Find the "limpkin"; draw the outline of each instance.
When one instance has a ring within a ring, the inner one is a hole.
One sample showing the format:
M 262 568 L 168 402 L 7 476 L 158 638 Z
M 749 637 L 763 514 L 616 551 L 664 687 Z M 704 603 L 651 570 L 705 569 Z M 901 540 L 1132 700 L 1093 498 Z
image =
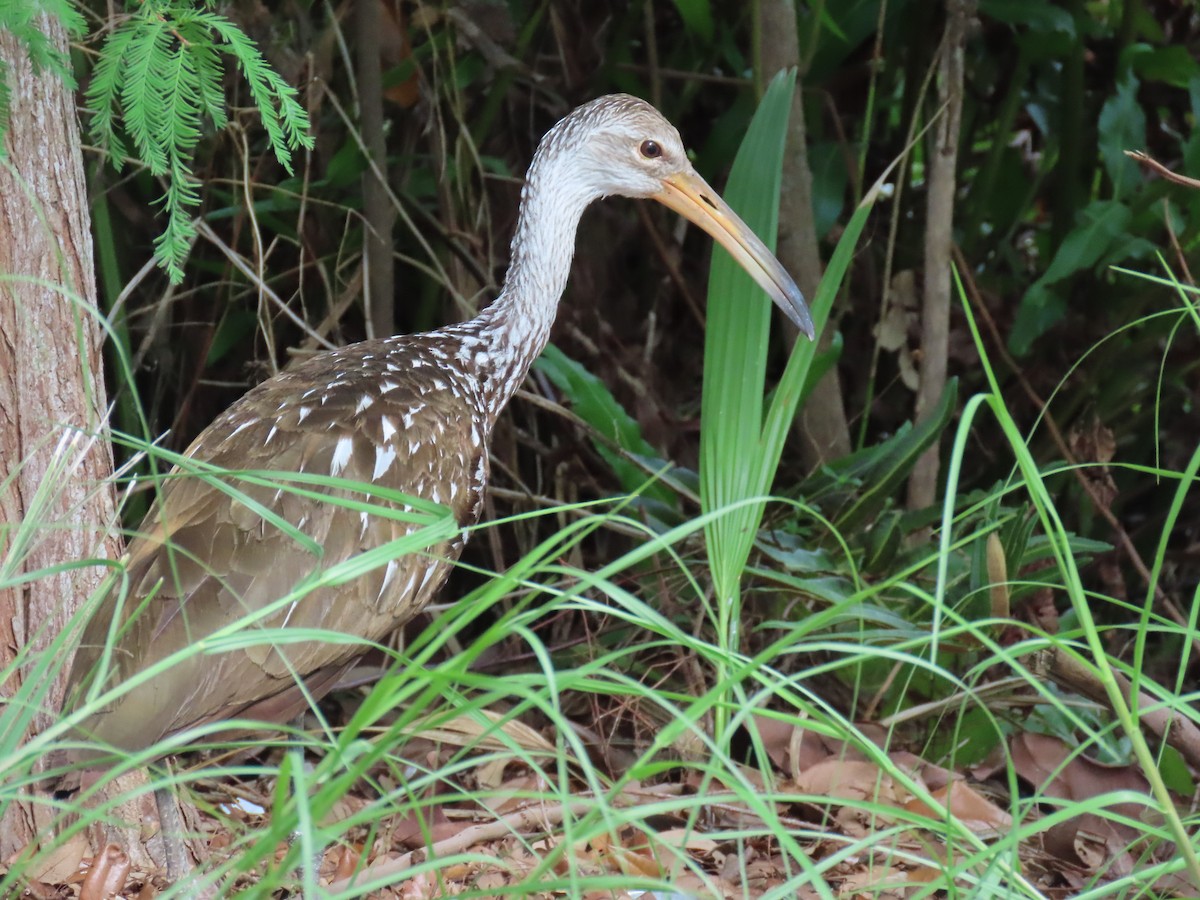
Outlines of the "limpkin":
M 369 340 L 314 356 L 250 389 L 196 438 L 184 455 L 220 469 L 315 473 L 392 489 L 448 506 L 464 528 L 479 521 L 489 469 L 488 445 L 493 425 L 545 345 L 567 280 L 580 216 L 592 201 L 614 194 L 655 199 L 688 218 L 720 241 L 810 339 L 814 330 L 801 293 L 774 256 L 692 168 L 677 130 L 650 105 L 629 95 L 612 95 L 586 103 L 558 122 L 540 142 L 526 177 L 507 275 L 497 299 L 473 320 L 418 335 Z M 253 502 L 248 506 L 199 476 L 169 477 L 154 508 L 127 552 L 128 597 L 112 591 L 85 629 L 67 692 L 76 694 L 111 642 L 107 685 L 128 679 L 202 638 L 279 599 L 319 566 L 333 565 L 403 534 L 406 525 L 297 492 L 237 483 Z M 82 724 L 79 736 L 115 748 L 137 751 L 191 727 L 236 717 L 281 722 L 299 713 L 310 697 L 319 698 L 336 684 L 361 648 L 343 643 L 306 642 L 250 647 L 217 654 L 197 654 L 136 686 Z M 401 557 L 341 586 L 321 588 L 258 623 L 265 627 L 317 627 L 379 641 L 417 614 L 438 591 L 465 537 L 426 553 Z M 271 519 L 282 519 L 324 549 L 319 560 Z M 77 750 L 75 761 L 95 760 L 99 751 Z

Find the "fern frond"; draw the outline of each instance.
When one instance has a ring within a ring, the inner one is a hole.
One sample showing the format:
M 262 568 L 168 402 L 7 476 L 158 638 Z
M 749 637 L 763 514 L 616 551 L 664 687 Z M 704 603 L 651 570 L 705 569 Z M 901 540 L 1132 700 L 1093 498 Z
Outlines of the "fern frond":
M 184 51 L 191 56 L 191 64 L 194 69 L 197 88 L 197 100 L 201 116 L 208 117 L 216 129 L 222 129 L 228 124 L 223 84 L 224 72 L 218 47 L 213 42 L 204 24 L 193 20 L 178 22 L 179 33 L 184 42 Z
M 94 140 L 109 157 L 118 172 L 123 166 L 128 154 L 125 143 L 115 126 L 120 113 L 118 106 L 126 56 L 131 43 L 140 35 L 136 23 L 129 22 L 115 29 L 104 42 L 96 64 L 85 97 L 86 106 L 90 116 L 90 131 Z
M 0 4 L 0 28 L 9 33 L 22 45 L 35 72 L 50 71 L 59 76 L 71 87 L 76 86 L 67 55 L 56 47 L 40 26 L 40 20 L 43 15 L 56 18 L 69 35 L 79 35 L 85 30 L 85 21 L 74 5 L 66 0 L 6 0 Z
M 21 5 L 36 7 L 40 12 L 58 19 L 69 36 L 74 37 L 80 37 L 87 33 L 87 23 L 85 18 L 79 10 L 78 5 L 70 0 L 39 0 L 35 3 L 25 3 Z
M 164 60 L 159 72 L 159 81 L 166 127 L 162 140 L 171 168 L 163 204 L 168 219 L 166 229 L 155 243 L 156 256 L 173 280 L 182 279 L 182 266 L 195 235 L 191 212 L 200 204 L 197 184 L 191 173 L 191 161 L 201 135 L 201 119 L 205 106 L 211 104 L 213 85 L 204 85 L 204 77 L 212 78 L 211 64 L 215 51 L 206 56 L 203 47 L 213 48 L 206 34 L 187 27 L 187 22 L 177 22 L 178 48 L 174 55 Z M 210 67 L 202 76 L 200 66 Z
M 187 165 L 180 159 L 170 173 L 167 191 L 161 201 L 167 216 L 167 223 L 162 234 L 156 238 L 154 244 L 155 256 L 173 283 L 179 283 L 183 277 L 182 265 L 190 251 L 196 233 L 191 213 L 199 204 L 198 184 Z
M 161 140 L 172 160 L 187 156 L 195 148 L 200 136 L 200 114 L 197 75 L 192 55 L 185 47 L 164 62 L 160 71 L 163 114 L 167 129 Z
M 297 99 L 298 91 L 281 78 L 268 64 L 252 41 L 232 22 L 215 13 L 199 13 L 197 18 L 207 22 L 214 32 L 224 41 L 227 48 L 237 61 L 250 88 L 252 97 L 260 113 L 268 138 L 278 161 L 291 175 L 291 150 L 301 147 L 309 148 L 313 147 L 313 138 L 308 134 L 309 120 L 306 111 Z
M 165 104 L 161 79 L 164 69 L 169 68 L 171 43 L 175 40 L 165 22 L 141 19 L 134 25 L 138 33 L 128 45 L 120 90 L 125 128 L 133 142 L 137 156 L 155 175 L 165 175 L 170 167 L 170 159 L 163 137 L 167 126 Z
M 161 203 L 167 219 L 165 230 L 155 241 L 155 256 L 171 278 L 178 282 L 195 233 L 192 217 L 199 202 L 197 183 L 191 173 L 192 160 L 206 120 L 218 128 L 226 126 L 222 50 L 232 54 L 246 79 L 276 158 L 291 173 L 291 150 L 313 145 L 306 111 L 297 99 L 299 93 L 274 72 L 249 38 L 232 22 L 206 8 L 194 9 L 182 0 L 142 0 L 136 13 L 116 28 L 103 47 L 87 95 L 94 137 L 119 167 L 128 147 L 122 134 L 132 141 L 133 156 L 167 184 Z M 0 0 L 1 7 L 14 0 Z

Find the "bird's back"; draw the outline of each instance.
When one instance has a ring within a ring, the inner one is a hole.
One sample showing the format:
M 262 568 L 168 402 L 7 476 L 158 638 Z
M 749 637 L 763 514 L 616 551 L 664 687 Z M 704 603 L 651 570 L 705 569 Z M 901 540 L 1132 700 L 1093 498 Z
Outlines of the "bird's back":
M 280 481 L 267 487 L 224 475 L 221 480 L 240 496 L 219 489 L 207 478 L 175 471 L 127 554 L 128 593 L 112 592 L 85 631 L 68 689 L 77 691 L 104 656 L 110 660 L 106 685 L 140 674 L 180 650 L 276 603 L 276 608 L 250 628 L 320 628 L 379 641 L 422 609 L 440 586 L 462 547 L 459 539 L 382 565 L 348 584 L 318 588 L 293 601 L 278 602 L 309 575 L 408 533 L 416 526 L 308 495 L 365 501 L 366 494 L 343 488 Z M 185 455 L 215 468 L 329 476 L 398 491 L 447 505 L 463 527 L 478 522 L 487 475 L 486 437 L 472 383 L 454 372 L 453 349 L 434 335 L 367 342 L 322 354 L 261 384 L 235 403 L 198 437 Z M 84 724 L 85 735 L 132 750 L 192 726 L 238 716 L 279 721 L 299 712 L 307 702 L 296 681 L 304 676 L 310 693 L 320 697 L 362 649 L 362 644 L 306 641 L 275 646 L 265 643 L 223 653 L 193 653 L 183 662 L 146 680 Z M 277 516 L 321 548 L 317 555 L 271 520 Z M 111 629 L 116 636 L 110 658 L 103 651 Z

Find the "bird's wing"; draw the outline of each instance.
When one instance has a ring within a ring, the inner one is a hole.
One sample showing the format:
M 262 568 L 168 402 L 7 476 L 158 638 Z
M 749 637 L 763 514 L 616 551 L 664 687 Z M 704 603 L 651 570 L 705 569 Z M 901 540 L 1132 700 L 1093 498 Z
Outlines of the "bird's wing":
M 306 576 L 406 534 L 414 525 L 303 496 L 284 481 L 273 487 L 229 479 L 225 482 L 309 537 L 321 550 L 318 556 L 252 507 L 214 486 L 210 477 L 174 473 L 138 537 L 130 546 L 127 567 L 131 588 L 124 600 L 114 591 L 86 629 L 71 681 L 76 685 L 100 661 L 113 622 L 117 623 L 108 684 L 143 673 L 176 653 L 274 604 L 275 610 L 250 627 L 323 628 L 378 641 L 420 610 L 440 585 L 462 545 L 457 540 L 394 560 L 345 585 L 321 588 L 279 603 Z M 449 392 L 423 389 L 419 379 L 409 378 L 395 386 L 366 377 L 300 400 L 287 373 L 263 384 L 229 409 L 200 436 L 185 455 L 219 468 L 327 475 L 401 491 L 449 506 L 464 527 L 478 521 L 487 469 L 486 452 L 468 406 Z M 219 653 L 198 653 L 134 688 L 88 724 L 90 733 L 117 746 L 143 745 L 192 725 L 233 716 L 264 698 L 294 686 L 297 677 L 342 664 L 362 650 L 361 646 L 308 641 L 276 646 L 264 643 Z M 301 484 L 302 489 L 363 500 L 365 494 Z

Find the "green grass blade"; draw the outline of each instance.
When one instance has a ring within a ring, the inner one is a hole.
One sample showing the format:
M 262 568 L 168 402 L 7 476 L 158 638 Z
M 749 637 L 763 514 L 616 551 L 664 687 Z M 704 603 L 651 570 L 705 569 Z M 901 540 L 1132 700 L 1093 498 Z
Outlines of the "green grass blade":
M 763 402 L 771 307 L 747 273 L 727 254 L 715 251 L 711 266 L 706 328 L 701 437 L 701 498 L 704 511 L 722 509 L 760 491 L 761 478 L 754 477 L 746 461 L 758 443 L 763 417 Z M 778 199 L 787 124 L 794 88 L 794 73 L 778 75 L 771 83 L 755 115 L 733 165 L 723 196 L 770 247 L 774 245 L 778 216 Z M 719 601 L 734 597 L 753 538 L 755 510 L 743 507 L 710 523 L 706 528 L 710 563 Z

